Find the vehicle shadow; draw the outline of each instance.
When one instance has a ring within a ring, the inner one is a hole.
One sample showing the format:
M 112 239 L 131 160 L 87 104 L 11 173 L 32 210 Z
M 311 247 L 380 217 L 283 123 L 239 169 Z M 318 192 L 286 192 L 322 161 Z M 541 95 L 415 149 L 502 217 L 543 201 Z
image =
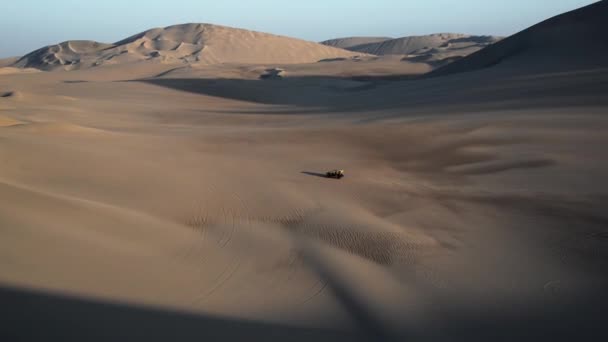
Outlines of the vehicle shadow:
M 308 171 L 303 171 L 300 173 L 312 176 L 315 176 L 325 178 L 327 177 L 325 173 L 314 172 Z

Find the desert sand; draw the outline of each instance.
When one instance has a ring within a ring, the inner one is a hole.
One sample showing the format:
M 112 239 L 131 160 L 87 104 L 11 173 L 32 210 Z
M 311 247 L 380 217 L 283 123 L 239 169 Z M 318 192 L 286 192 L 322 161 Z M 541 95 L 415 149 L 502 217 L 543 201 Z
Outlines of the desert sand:
M 539 47 L 534 54 L 502 55 L 500 63 L 469 69 L 506 44 L 517 44 L 515 36 L 429 74 L 434 65 L 363 55 L 282 37 L 261 36 L 268 46 L 257 45 L 249 54 L 237 53 L 218 43 L 195 41 L 189 33 L 203 26 L 193 24 L 149 31 L 107 46 L 100 43 L 58 44 L 7 64 L 0 76 L 0 336 L 4 340 L 239 340 L 254 341 L 595 340 L 605 339 L 604 316 L 608 301 L 608 192 L 606 148 L 608 141 L 608 63 L 589 53 L 589 68 L 584 68 L 587 54 L 555 60 L 552 70 L 534 69 L 543 53 L 556 57 L 553 49 Z M 607 1 L 565 15 L 581 23 L 589 13 L 607 13 Z M 249 33 L 213 26 L 209 29 L 243 42 Z M 324 171 L 343 168 L 347 176 L 340 180 L 324 178 Z M 573 34 L 604 30 L 607 24 L 589 20 L 591 27 Z M 193 45 L 210 46 L 189 57 L 175 51 L 199 49 Z M 414 75 L 412 79 L 391 80 L 385 75 Z M 159 51 L 158 57 L 146 58 L 150 50 Z M 251 49 L 244 43 L 234 49 Z

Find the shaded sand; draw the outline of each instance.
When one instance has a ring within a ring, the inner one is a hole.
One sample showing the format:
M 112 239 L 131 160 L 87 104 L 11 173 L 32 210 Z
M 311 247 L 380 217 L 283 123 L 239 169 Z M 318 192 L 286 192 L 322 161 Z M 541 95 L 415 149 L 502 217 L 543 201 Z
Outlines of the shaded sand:
M 608 14 L 608 1 L 603 0 L 582 8 L 551 18 L 497 43 L 464 59 L 436 71 L 432 75 L 443 75 L 476 70 L 497 65 L 505 69 L 513 67 L 513 71 L 525 73 L 541 71 L 548 72 L 552 70 L 560 71 L 564 69 L 564 65 L 568 65 L 567 70 L 582 69 L 589 69 L 593 67 L 607 67 L 606 57 L 608 50 L 608 24 L 605 19 Z
M 398 56 L 382 56 L 378 57 L 346 58 L 325 59 L 316 63 L 300 64 L 284 64 L 280 63 L 260 65 L 225 64 L 219 65 L 193 65 L 179 66 L 157 74 L 155 78 L 171 79 L 176 78 L 241 80 L 278 79 L 266 76 L 280 71 L 280 79 L 309 79 L 314 85 L 323 84 L 323 80 L 330 78 L 342 80 L 346 79 L 357 80 L 367 80 L 375 78 L 394 78 L 402 76 L 412 76 L 421 75 L 433 70 L 433 66 L 423 62 L 410 62 L 404 61 Z M 340 82 L 332 82 L 333 86 Z
M 591 63 L 588 69 L 556 57 L 558 69 L 530 72 L 527 63 L 493 67 L 441 77 L 392 80 L 384 77 L 401 59 L 350 58 L 314 63 L 238 63 L 195 65 L 138 61 L 65 72 L 13 73 L 0 76 L 0 89 L 22 93 L 21 99 L 0 98 L 0 314 L 1 340 L 131 340 L 374 341 L 605 340 L 604 314 L 608 305 L 608 219 L 607 100 L 608 69 Z M 324 171 L 343 168 L 347 176 L 340 180 L 324 178 Z M 282 77 L 260 79 L 272 69 Z M 90 48 L 90 42 L 71 49 Z
M 390 37 L 346 37 L 342 38 L 331 39 L 321 42 L 322 44 L 339 48 L 343 49 L 347 49 L 361 45 L 366 44 L 383 42 L 394 38 Z
M 340 39 L 348 41 L 350 40 L 361 41 L 361 43 L 351 45 L 347 43 L 346 46 L 336 45 L 331 45 L 354 51 L 376 55 L 419 55 L 425 53 L 433 52 L 437 53 L 441 50 L 447 51 L 463 49 L 469 49 L 474 47 L 478 50 L 501 39 L 500 37 L 486 36 L 480 36 L 452 33 L 438 33 L 436 34 L 417 36 L 413 36 L 391 39 L 382 39 L 370 38 L 371 41 L 366 42 L 364 38 L 360 38 Z

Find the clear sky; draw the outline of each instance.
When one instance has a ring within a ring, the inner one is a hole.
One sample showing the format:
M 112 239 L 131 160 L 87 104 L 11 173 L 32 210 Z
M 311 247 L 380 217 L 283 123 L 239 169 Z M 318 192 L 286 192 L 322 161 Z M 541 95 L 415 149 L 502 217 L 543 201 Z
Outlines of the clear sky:
M 317 41 L 339 37 L 360 35 L 367 36 L 389 36 L 396 37 L 443 32 L 497 35 L 509 35 L 554 15 L 593 3 L 597 0 L 93 0 L 11 0 L 0 3 L 0 57 L 21 55 L 43 46 L 73 39 L 97 40 L 103 42 L 113 42 L 150 28 L 190 22 L 212 23 L 249 29 Z

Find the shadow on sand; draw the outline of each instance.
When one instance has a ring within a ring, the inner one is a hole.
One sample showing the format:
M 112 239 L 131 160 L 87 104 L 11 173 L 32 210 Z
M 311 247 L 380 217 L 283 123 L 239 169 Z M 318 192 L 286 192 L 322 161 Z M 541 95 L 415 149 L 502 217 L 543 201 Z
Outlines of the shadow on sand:
M 80 298 L 54 293 L 0 286 L 0 341 L 233 341 L 428 341 L 451 341 L 455 340 L 474 341 L 504 340 L 509 341 L 570 341 L 574 340 L 597 341 L 606 340 L 608 333 L 604 324 L 607 299 L 605 294 L 590 293 L 577 301 L 545 302 L 549 305 L 508 305 L 492 308 L 460 309 L 448 305 L 436 312 L 442 318 L 430 325 L 412 326 L 418 317 L 400 317 L 403 322 L 397 335 L 389 335 L 377 330 L 382 328 L 367 321 L 368 317 L 361 309 L 340 287 L 334 284 L 334 291 L 356 321 L 362 324 L 357 331 L 351 331 L 291 326 L 284 324 L 255 321 L 175 311 L 107 301 Z
M 279 80 L 223 79 L 187 78 L 180 79 L 160 78 L 138 80 L 134 82 L 142 82 L 177 90 L 217 97 L 268 105 L 276 105 L 306 107 L 310 109 L 317 109 L 325 111 L 340 108 L 348 104 L 345 100 L 339 100 L 346 94 L 373 88 L 377 85 L 372 82 L 366 82 L 348 83 L 348 80 L 337 78 L 309 76 L 305 77 L 294 77 Z
M 408 113 L 435 113 L 443 111 L 469 112 L 511 109 L 549 108 L 575 106 L 599 106 L 608 104 L 605 81 L 608 77 L 608 68 L 592 73 L 579 73 L 572 75 L 552 75 L 536 74 L 525 80 L 517 79 L 506 70 L 489 68 L 479 72 L 460 74 L 455 76 L 427 78 L 398 76 L 362 76 L 346 78 L 314 77 L 292 77 L 279 80 L 217 79 L 188 78 L 180 79 L 158 78 L 127 81 L 141 82 L 192 93 L 266 105 L 289 106 L 291 110 L 283 110 L 255 108 L 254 113 L 278 114 L 290 113 L 296 107 L 300 114 L 331 113 L 355 113 L 373 110 L 378 113 L 383 110 L 399 108 L 397 115 L 402 116 Z
M 5 341 L 175 341 L 350 341 L 360 340 L 355 333 L 311 328 L 289 326 L 278 324 L 217 317 L 165 310 L 72 297 L 56 294 L 12 288 L 0 286 L 0 340 Z
M 307 171 L 303 171 L 300 173 L 312 176 L 322 177 L 323 178 L 327 178 L 326 174 L 324 173 L 315 172 Z

